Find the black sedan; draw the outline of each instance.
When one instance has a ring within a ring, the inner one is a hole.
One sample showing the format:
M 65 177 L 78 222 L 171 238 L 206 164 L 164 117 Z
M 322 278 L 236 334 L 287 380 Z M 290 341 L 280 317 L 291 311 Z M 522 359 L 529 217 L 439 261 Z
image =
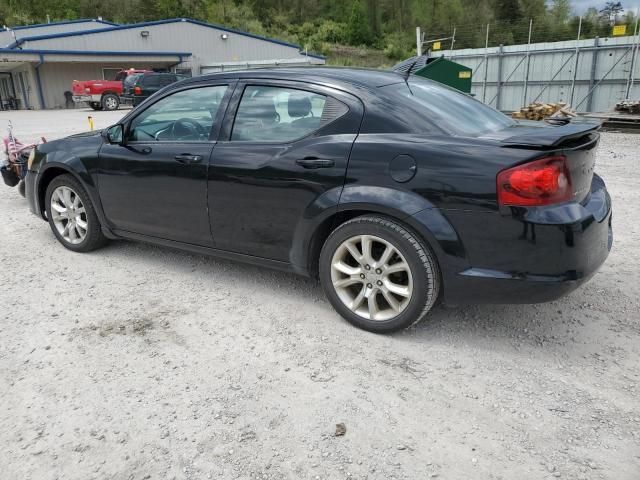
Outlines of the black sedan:
M 56 238 L 71 251 L 89 252 L 116 238 L 139 240 L 244 261 L 319 278 L 331 304 L 347 321 L 372 332 L 391 332 L 421 320 L 438 300 L 450 303 L 532 303 L 557 299 L 586 281 L 604 261 L 612 245 L 610 197 L 601 178 L 594 173 L 595 152 L 599 139 L 596 125 L 581 122 L 563 125 L 517 122 L 470 97 L 433 82 L 383 71 L 327 68 L 294 68 L 224 73 L 197 77 L 172 84 L 140 105 L 113 127 L 40 145 L 28 161 L 27 194 L 32 212 L 48 221 Z

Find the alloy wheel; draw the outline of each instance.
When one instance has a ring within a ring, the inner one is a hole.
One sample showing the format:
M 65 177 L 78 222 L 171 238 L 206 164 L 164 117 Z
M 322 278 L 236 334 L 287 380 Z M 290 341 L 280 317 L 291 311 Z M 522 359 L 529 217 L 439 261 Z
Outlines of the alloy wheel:
M 413 278 L 408 262 L 396 247 L 388 241 L 374 235 L 357 235 L 346 240 L 336 249 L 331 262 L 331 280 L 336 293 L 345 306 L 353 312 L 363 318 L 376 321 L 390 320 L 400 314 L 410 302 L 413 292 Z
M 63 239 L 67 242 L 75 245 L 83 242 L 87 236 L 88 226 L 87 216 L 84 204 L 78 194 L 73 190 L 67 186 L 58 186 L 52 193 L 50 201 L 52 220 L 56 229 Z

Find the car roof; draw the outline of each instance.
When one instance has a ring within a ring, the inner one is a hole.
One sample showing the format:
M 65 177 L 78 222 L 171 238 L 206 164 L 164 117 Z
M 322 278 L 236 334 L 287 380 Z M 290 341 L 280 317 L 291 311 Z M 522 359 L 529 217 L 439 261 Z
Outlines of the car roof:
M 207 74 L 192 78 L 196 81 L 214 80 L 222 78 L 233 78 L 237 79 L 248 78 L 258 78 L 288 80 L 302 80 L 311 81 L 320 79 L 373 88 L 403 82 L 405 77 L 395 72 L 374 69 L 358 68 L 304 66 L 306 67 L 286 67 L 264 68 Z

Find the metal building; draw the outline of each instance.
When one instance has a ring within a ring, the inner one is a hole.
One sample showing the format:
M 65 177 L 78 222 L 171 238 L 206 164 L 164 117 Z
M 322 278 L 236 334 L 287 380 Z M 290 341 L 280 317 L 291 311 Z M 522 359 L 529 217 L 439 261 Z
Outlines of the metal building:
M 627 98 L 640 99 L 640 86 L 637 73 L 638 54 L 637 39 L 632 36 L 540 43 L 482 48 L 451 50 L 437 53 L 473 69 L 472 93 L 477 98 L 503 111 L 513 111 L 534 101 L 549 102 L 564 101 L 580 112 L 604 112 L 612 110 L 616 102 Z
M 225 70 L 266 66 L 324 64 L 324 57 L 305 52 L 297 45 L 191 19 L 180 18 L 125 25 L 116 25 L 100 20 L 84 20 L 13 28 L 0 31 L 0 99 L 15 98 L 19 108 L 59 108 L 65 105 L 64 92 L 70 90 L 72 80 L 111 79 L 122 68 L 166 69 L 180 73 L 195 75 Z

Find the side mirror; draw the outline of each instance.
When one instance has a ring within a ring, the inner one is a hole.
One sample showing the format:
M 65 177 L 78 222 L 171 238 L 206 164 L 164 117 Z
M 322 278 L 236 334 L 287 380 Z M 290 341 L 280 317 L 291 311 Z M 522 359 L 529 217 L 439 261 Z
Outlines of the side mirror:
M 103 132 L 103 136 L 106 141 L 111 144 L 124 145 L 124 126 L 121 124 L 117 124 L 107 128 Z

